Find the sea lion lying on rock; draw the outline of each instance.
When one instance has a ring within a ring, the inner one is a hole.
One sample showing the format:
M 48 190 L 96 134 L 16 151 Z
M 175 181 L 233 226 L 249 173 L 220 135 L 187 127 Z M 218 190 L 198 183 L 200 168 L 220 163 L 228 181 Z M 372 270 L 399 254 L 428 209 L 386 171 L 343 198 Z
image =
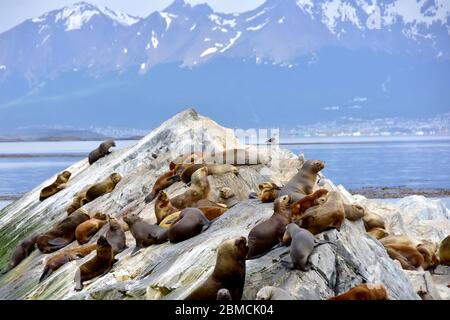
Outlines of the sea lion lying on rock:
M 222 175 L 228 173 L 232 173 L 236 175 L 238 174 L 238 170 L 235 166 L 227 164 L 190 164 L 184 165 L 185 169 L 181 172 L 180 178 L 183 183 L 187 184 L 191 183 L 192 175 L 199 169 L 205 167 L 207 168 L 208 175 Z
M 301 227 L 308 230 L 315 235 L 331 228 L 335 228 L 339 231 L 345 218 L 345 212 L 342 199 L 339 193 L 335 191 L 330 191 L 326 200 L 326 202 L 322 205 L 313 207 L 309 209 L 298 219 L 292 220 L 295 222 Z
M 87 198 L 86 197 L 86 193 L 88 190 L 92 185 L 88 185 L 76 194 L 73 199 L 71 204 L 68 206 L 67 211 L 68 215 L 72 214 L 74 212 L 80 208 L 81 208 L 83 199 Z
M 82 205 L 86 204 L 107 193 L 109 193 L 113 191 L 116 185 L 120 182 L 122 178 L 120 174 L 116 173 L 112 173 L 111 175 L 104 180 L 91 186 L 86 192 L 86 197 L 81 201 Z
M 450 236 L 447 236 L 441 243 L 439 247 L 439 256 L 440 264 L 446 265 L 450 266 Z
M 422 240 L 421 243 L 416 246 L 417 250 L 421 253 L 424 259 L 424 263 L 423 266 L 424 270 L 427 270 L 438 265 L 439 263 L 439 259 L 437 255 L 437 246 L 434 242 L 426 240 Z
M 155 183 L 153 187 L 151 192 L 144 199 L 145 203 L 150 203 L 159 193 L 159 192 L 164 190 L 169 187 L 176 182 L 181 181 L 180 172 L 178 172 L 184 168 L 182 165 L 175 165 L 173 169 L 165 173 L 159 177 L 158 178 Z
M 324 189 L 319 189 L 309 195 L 307 195 L 300 200 L 291 205 L 291 210 L 293 219 L 298 219 L 304 214 L 306 210 L 312 207 L 322 204 L 319 200 L 320 199 L 324 197 L 326 202 L 326 197 L 328 193 L 328 190 Z
M 383 244 L 387 252 L 391 259 L 399 261 L 403 269 L 408 270 L 415 270 L 420 267 L 424 265 L 424 258 L 421 253 L 417 250 L 415 246 L 406 244 L 398 243 L 392 243 L 388 244 Z
M 248 236 L 248 243 L 249 249 L 247 259 L 256 259 L 267 253 L 275 246 L 281 243 L 286 227 L 291 221 L 290 196 L 286 195 L 277 199 L 274 203 L 274 213 L 269 219 L 259 223 L 253 227 Z
M 388 300 L 389 298 L 388 292 L 383 284 L 360 284 L 343 294 L 333 297 L 327 300 Z
M 206 167 L 203 167 L 195 172 L 192 176 L 191 185 L 184 193 L 177 196 L 171 199 L 170 201 L 173 206 L 181 210 L 188 207 L 192 207 L 195 203 L 202 199 L 207 199 L 210 191 L 210 185 L 208 179 L 208 172 Z
M 361 205 L 355 204 L 348 204 L 344 203 L 345 218 L 351 221 L 356 221 L 364 217 L 365 213 L 365 209 Z
M 313 251 L 315 247 L 324 244 L 332 244 L 331 242 L 325 241 L 320 241 L 314 237 L 312 233 L 305 229 L 301 228 L 294 223 L 290 223 L 286 228 L 282 241 L 284 245 L 290 245 L 290 255 L 293 265 L 293 269 L 304 271 L 309 271 L 309 267 L 307 268 L 308 259 L 310 255 Z
M 288 292 L 285 290 L 281 288 L 270 286 L 265 286 L 259 290 L 256 296 L 256 300 L 295 300 L 293 296 Z
M 35 234 L 29 237 L 28 237 L 24 240 L 18 244 L 13 253 L 9 263 L 6 268 L 2 270 L 1 274 L 5 274 L 7 273 L 14 268 L 22 261 L 31 254 L 35 247 L 36 241 L 39 235 Z
M 52 184 L 48 186 L 43 188 L 40 194 L 40 201 L 42 201 L 48 198 L 57 193 L 65 188 L 69 179 L 71 175 L 72 174 L 68 171 L 63 171 L 62 173 L 58 174 L 56 179 Z
M 86 256 L 96 249 L 97 245 L 96 243 L 78 247 L 72 249 L 64 250 L 57 253 L 51 257 L 45 260 L 44 265 L 44 269 L 42 274 L 39 280 L 41 282 L 48 278 L 52 273 L 68 262 L 80 259 Z
M 168 238 L 171 243 L 177 243 L 191 238 L 199 234 L 209 228 L 210 222 L 199 209 L 195 208 L 186 208 L 181 211 L 176 221 L 172 222 L 170 229 L 168 231 Z
M 254 199 L 259 198 L 263 204 L 264 203 L 273 202 L 278 197 L 279 191 L 281 188 L 279 187 L 275 184 L 271 182 L 265 182 L 260 184 L 259 183 L 258 189 L 259 187 L 259 191 L 256 195 L 256 193 L 251 193 L 249 196 L 250 199 Z
M 39 235 L 36 241 L 38 249 L 43 253 L 51 253 L 56 251 L 66 246 L 75 240 L 75 231 L 78 226 L 82 223 L 90 219 L 90 218 L 86 210 L 80 208 L 72 214 L 57 224 L 51 229 L 43 234 Z
M 363 218 L 362 217 L 365 227 L 366 231 L 376 228 L 386 229 L 384 220 L 380 215 L 370 211 L 366 210 L 365 211 Z
M 75 236 L 79 244 L 84 244 L 88 242 L 107 222 L 108 217 L 104 214 L 100 212 L 96 212 L 92 218 L 78 225 L 75 231 Z
M 141 248 L 149 246 L 155 244 L 160 244 L 166 242 L 168 238 L 167 230 L 164 229 L 157 225 L 152 225 L 148 223 L 143 221 L 137 214 L 131 214 L 123 218 L 123 219 L 128 225 L 132 234 L 136 241 L 136 245 L 131 255 L 136 254 Z
M 370 235 L 376 239 L 379 240 L 388 236 L 389 236 L 389 234 L 386 230 L 376 227 L 378 228 L 373 228 L 366 232 Z
M 307 160 L 303 165 L 297 174 L 283 187 L 282 187 L 277 196 L 290 195 L 292 202 L 296 202 L 303 198 L 303 197 L 312 193 L 316 182 L 318 173 L 325 167 L 325 162 L 318 160 Z
M 83 288 L 83 282 L 90 280 L 97 277 L 100 277 L 108 273 L 111 269 L 113 265 L 118 260 L 114 259 L 114 254 L 111 246 L 103 235 L 98 240 L 96 246 L 96 256 L 91 259 L 80 266 L 76 273 L 75 278 L 76 287 L 75 288 L 76 291 L 81 291 Z
M 219 290 L 224 289 L 228 290 L 233 300 L 241 300 L 245 281 L 246 268 L 245 263 L 245 259 L 248 251 L 247 242 L 245 237 L 240 237 L 234 239 L 228 240 L 222 243 L 218 249 L 216 263 L 213 272 L 204 283 L 195 289 L 192 293 L 187 296 L 186 300 L 217 300 L 217 295 Z
M 108 150 L 112 147 L 116 146 L 115 142 L 111 139 L 108 139 L 100 144 L 99 147 L 90 152 L 88 158 L 89 164 L 91 165 L 101 158 L 112 153 Z

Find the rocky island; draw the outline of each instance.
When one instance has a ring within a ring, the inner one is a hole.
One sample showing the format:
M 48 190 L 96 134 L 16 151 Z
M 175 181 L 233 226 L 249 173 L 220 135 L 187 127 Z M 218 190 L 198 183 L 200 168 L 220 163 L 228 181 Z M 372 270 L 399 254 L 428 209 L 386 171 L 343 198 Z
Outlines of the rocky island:
M 167 242 L 141 249 L 138 254 L 130 255 L 134 246 L 134 240 L 130 232 L 126 232 L 127 249 L 116 256 L 117 261 L 106 275 L 86 282 L 83 291 L 75 291 L 74 277 L 79 266 L 93 257 L 95 251 L 80 259 L 66 263 L 43 281 L 39 282 L 45 262 L 54 254 L 43 254 L 36 249 L 16 267 L 0 277 L 0 299 L 184 299 L 210 275 L 215 265 L 217 249 L 224 241 L 238 237 L 247 237 L 253 227 L 273 214 L 273 203 L 263 203 L 258 199 L 249 199 L 249 194 L 258 190 L 258 184 L 270 181 L 280 186 L 286 184 L 302 165 L 302 158 L 273 144 L 268 150 L 269 159 L 258 164 L 238 166 L 238 174 L 229 173 L 207 177 L 211 186 L 210 201 L 225 203 L 230 209 L 211 224 L 207 230 L 192 238 L 175 244 Z M 55 175 L 0 211 L 0 270 L 5 268 L 16 246 L 29 235 L 45 232 L 67 216 L 67 209 L 76 194 L 85 187 L 101 181 L 113 173 L 118 173 L 122 178 L 111 192 L 99 197 L 82 207 L 89 212 L 100 211 L 121 221 L 125 215 L 137 214 L 149 223 L 156 223 L 154 200 L 148 203 L 144 200 L 151 190 L 157 178 L 165 172 L 174 155 L 181 154 L 193 144 L 221 150 L 228 148 L 244 148 L 232 131 L 199 114 L 194 109 L 188 109 L 165 122 L 134 145 L 111 153 L 90 165 L 87 158 L 67 168 L 72 174 L 67 186 L 50 198 L 39 202 L 39 192 L 56 179 Z M 339 231 L 335 229 L 319 233 L 316 237 L 331 242 L 317 247 L 309 258 L 311 269 L 306 271 L 288 269 L 281 261 L 289 261 L 289 248 L 284 246 L 276 248 L 259 258 L 247 261 L 243 299 L 254 299 L 261 288 L 271 286 L 283 288 L 296 300 L 324 300 L 343 293 L 361 283 L 384 284 L 390 299 L 401 300 L 436 299 L 450 299 L 450 267 L 439 265 L 429 270 L 403 270 L 399 262 L 391 259 L 382 243 L 367 233 L 362 219 L 353 220 L 345 219 Z M 391 235 L 407 235 L 416 242 L 427 240 L 439 243 L 450 234 L 450 211 L 438 200 L 430 200 L 421 196 L 409 196 L 394 205 L 351 194 L 342 186 L 337 186 L 322 176 L 321 183 L 327 190 L 339 193 L 345 205 L 357 204 L 364 207 L 365 211 L 377 214 L 384 219 L 387 232 Z M 181 194 L 186 188 L 184 182 L 177 182 L 165 190 L 172 197 Z M 235 195 L 224 200 L 219 191 L 222 187 L 230 187 Z M 87 244 L 95 243 L 108 229 L 105 224 Z M 73 242 L 66 249 L 76 248 L 77 244 Z

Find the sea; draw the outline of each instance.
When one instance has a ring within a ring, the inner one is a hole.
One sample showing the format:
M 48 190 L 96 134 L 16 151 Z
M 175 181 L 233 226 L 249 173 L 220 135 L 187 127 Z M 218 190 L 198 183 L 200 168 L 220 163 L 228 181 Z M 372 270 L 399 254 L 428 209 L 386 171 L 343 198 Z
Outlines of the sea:
M 379 139 L 358 137 L 341 139 L 301 139 L 281 141 L 284 147 L 290 149 L 296 154 L 303 153 L 307 159 L 320 159 L 326 162 L 326 168 L 322 171 L 325 175 L 337 184 L 342 184 L 348 189 L 357 189 L 365 187 L 404 187 L 416 189 L 450 189 L 450 137 L 442 137 L 430 139 L 395 139 L 389 138 Z M 0 142 L 0 209 L 11 202 L 10 197 L 15 197 L 27 192 L 48 178 L 87 156 L 90 151 L 98 146 L 101 141 L 77 141 L 65 142 Z M 135 144 L 135 140 L 116 141 L 118 148 L 122 148 Z

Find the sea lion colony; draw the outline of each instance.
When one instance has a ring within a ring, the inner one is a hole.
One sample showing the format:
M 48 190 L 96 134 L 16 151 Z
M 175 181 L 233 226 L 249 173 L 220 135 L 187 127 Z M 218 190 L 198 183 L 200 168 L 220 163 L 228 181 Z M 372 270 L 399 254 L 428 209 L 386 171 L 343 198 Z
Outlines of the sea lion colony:
M 68 216 L 44 233 L 28 237 L 17 246 L 7 267 L 3 270 L 2 275 L 12 270 L 34 250 L 35 244 L 43 254 L 56 253 L 45 260 L 43 272 L 39 281 L 46 281 L 54 271 L 69 261 L 78 260 L 96 250 L 96 255 L 79 267 L 74 278 L 76 290 L 82 290 L 85 281 L 108 274 L 117 260 L 115 256 L 127 248 L 125 233 L 130 231 L 136 242 L 131 255 L 138 254 L 142 248 L 167 242 L 175 243 L 187 240 L 203 232 L 229 209 L 225 205 L 207 200 L 211 189 L 207 175 L 238 174 L 237 163 L 221 165 L 214 161 L 207 163 L 208 159 L 202 159 L 202 165 L 192 163 L 201 156 L 193 153 L 179 156 L 170 163 L 169 170 L 158 178 L 151 192 L 145 199 L 146 204 L 154 200 L 156 224 L 149 224 L 136 214 L 124 215 L 123 220 L 129 228 L 123 228 L 120 222 L 99 211 L 90 214 L 81 206 L 113 191 L 122 178 L 118 173 L 114 173 L 99 183 L 86 186 L 76 193 L 73 201 L 67 209 Z M 259 258 L 278 246 L 290 246 L 291 268 L 306 272 L 310 269 L 308 258 L 318 245 L 334 243 L 318 240 L 314 235 L 329 229 L 340 229 L 344 219 L 354 221 L 362 218 L 367 233 L 382 243 L 391 258 L 398 261 L 404 269 L 413 270 L 417 268 L 430 269 L 441 263 L 449 265 L 450 240 L 448 236 L 440 245 L 427 241 L 416 243 L 404 235 L 389 235 L 382 217 L 358 205 L 345 204 L 338 192 L 319 188 L 317 183 L 319 172 L 326 166 L 321 160 L 308 160 L 299 168 L 298 172 L 284 187 L 268 182 L 259 185 L 259 193 L 252 192 L 249 196 L 263 202 L 274 202 L 274 213 L 270 218 L 255 225 L 247 237 L 239 237 L 225 241 L 218 247 L 216 264 L 210 277 L 187 296 L 188 300 L 240 300 L 244 289 L 246 260 Z M 331 298 L 336 300 L 355 299 L 370 299 L 377 300 L 388 299 L 388 292 L 382 284 L 360 284 L 344 294 Z M 284 288 L 262 287 L 255 299 L 294 299 Z M 70 177 L 70 173 L 64 170 L 52 185 L 43 189 L 46 199 L 61 190 Z M 90 155 L 88 162 L 92 163 L 109 154 L 108 148 L 116 145 L 111 141 L 106 141 Z M 164 190 L 172 183 L 188 183 L 188 188 L 180 195 L 170 198 Z M 232 185 L 218 190 L 223 199 L 233 197 Z M 75 241 L 82 245 L 68 250 L 61 249 Z M 104 230 L 97 241 L 89 244 L 94 235 Z M 101 228 L 108 224 L 107 230 Z

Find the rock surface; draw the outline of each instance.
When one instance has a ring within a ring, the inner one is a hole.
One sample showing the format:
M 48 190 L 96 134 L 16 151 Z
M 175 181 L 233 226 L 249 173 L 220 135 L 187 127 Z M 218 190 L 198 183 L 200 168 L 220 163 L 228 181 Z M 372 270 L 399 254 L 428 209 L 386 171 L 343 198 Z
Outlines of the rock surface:
M 236 195 L 227 200 L 232 207 L 205 232 L 189 240 L 175 244 L 167 243 L 150 247 L 131 257 L 134 241 L 130 233 L 126 233 L 129 248 L 116 257 L 120 260 L 107 275 L 86 283 L 83 291 L 75 293 L 73 280 L 76 268 L 92 256 L 68 263 L 55 272 L 45 282 L 38 283 L 45 255 L 36 250 L 9 273 L 0 277 L 0 299 L 183 299 L 212 272 L 215 263 L 216 249 L 224 240 L 239 236 L 247 236 L 253 226 L 273 214 L 273 204 L 263 204 L 258 200 L 247 200 L 250 191 L 256 191 L 259 183 L 270 180 L 278 184 L 285 183 L 300 167 L 300 160 L 292 153 L 272 145 L 265 152 L 270 155 L 270 162 L 239 167 L 239 175 L 209 176 L 212 189 L 211 200 L 220 201 L 219 189 L 230 186 Z M 158 176 L 167 170 L 169 161 L 177 155 L 185 152 L 192 144 L 221 149 L 242 147 L 231 131 L 189 109 L 168 120 L 135 145 L 122 150 L 113 150 L 112 154 L 89 166 L 86 158 L 68 168 L 72 176 L 67 188 L 43 202 L 38 201 L 40 189 L 56 178 L 51 177 L 0 212 L 0 268 L 4 267 L 18 242 L 33 232 L 43 232 L 66 216 L 66 209 L 76 192 L 114 172 L 120 173 L 123 178 L 113 191 L 84 206 L 89 212 L 95 209 L 119 218 L 126 213 L 138 213 L 149 222 L 154 223 L 154 201 L 146 205 L 143 201 Z M 362 281 L 385 284 L 392 299 L 420 299 L 410 279 L 397 263 L 389 258 L 381 243 L 366 234 L 362 221 L 353 222 L 346 220 L 339 233 L 335 230 L 323 232 L 317 237 L 334 242 L 316 248 L 310 258 L 312 269 L 307 272 L 290 270 L 281 264 L 281 260 L 289 262 L 289 248 L 281 247 L 256 260 L 248 261 L 244 299 L 254 299 L 259 289 L 265 286 L 280 286 L 297 299 L 325 299 L 344 292 Z M 413 216 L 405 215 L 409 200 L 397 208 L 386 209 L 385 204 L 373 203 L 361 197 L 353 197 L 342 187 L 337 187 L 326 178 L 325 187 L 341 193 L 346 202 L 361 202 L 375 211 L 385 213 L 393 227 L 438 240 L 449 231 L 448 211 L 427 211 L 425 203 Z M 166 190 L 172 198 L 186 189 L 182 183 L 176 183 Z M 106 230 L 106 225 L 91 241 L 96 241 Z M 67 248 L 75 247 L 75 242 Z

